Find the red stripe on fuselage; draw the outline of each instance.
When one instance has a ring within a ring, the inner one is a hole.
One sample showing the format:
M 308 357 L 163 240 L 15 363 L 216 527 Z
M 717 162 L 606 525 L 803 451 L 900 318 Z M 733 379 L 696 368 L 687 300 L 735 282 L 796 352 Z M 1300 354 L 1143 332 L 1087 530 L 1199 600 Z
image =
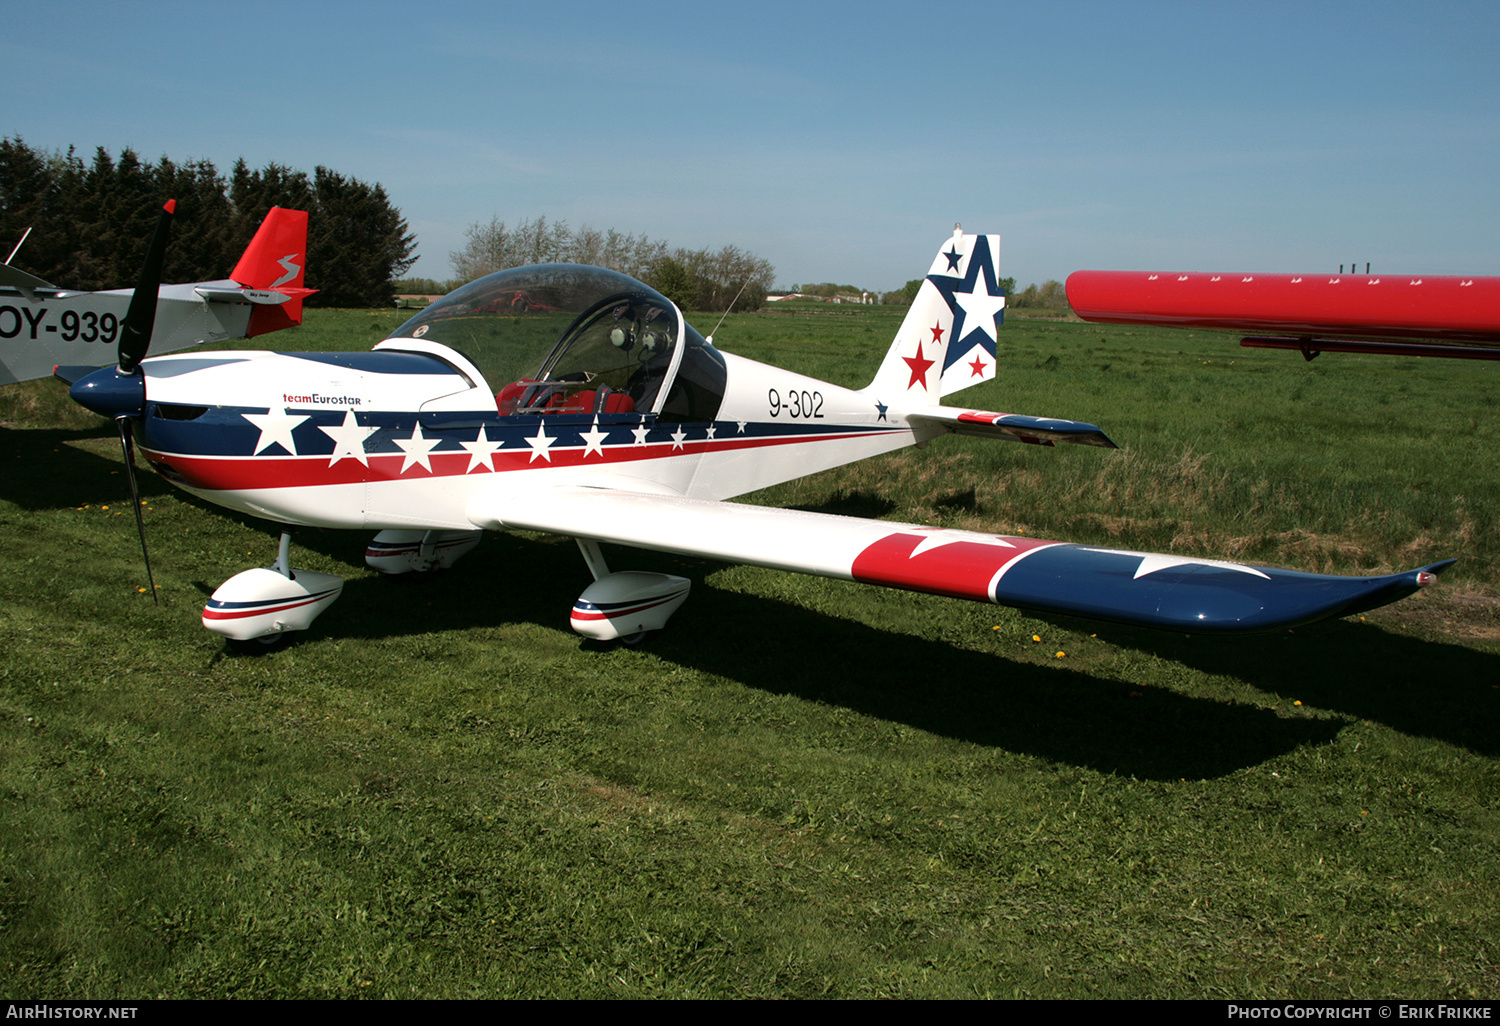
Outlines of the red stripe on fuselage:
M 545 456 L 536 454 L 529 446 L 499 449 L 490 456 L 493 472 L 482 463 L 471 470 L 472 456 L 466 451 L 431 452 L 427 457 L 431 470 L 417 462 L 410 462 L 404 453 L 367 454 L 368 466 L 348 455 L 330 464 L 331 455 L 292 456 L 269 454 L 254 456 L 212 456 L 144 450 L 151 463 L 163 465 L 192 488 L 223 491 L 350 484 L 431 477 L 463 477 L 467 475 L 553 467 L 603 466 L 685 455 L 696 455 L 764 447 L 845 440 L 880 435 L 888 431 L 853 431 L 845 433 L 772 437 L 732 437 L 725 439 L 684 439 L 680 446 L 669 441 L 639 445 L 619 444 L 605 446 L 601 455 L 578 445 L 550 448 Z

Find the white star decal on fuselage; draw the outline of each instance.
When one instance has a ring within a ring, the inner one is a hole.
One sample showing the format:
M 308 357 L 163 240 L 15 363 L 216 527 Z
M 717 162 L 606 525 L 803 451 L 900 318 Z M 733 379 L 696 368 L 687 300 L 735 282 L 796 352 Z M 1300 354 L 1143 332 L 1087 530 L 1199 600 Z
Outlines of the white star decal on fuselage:
M 544 422 L 539 426 L 538 435 L 525 439 L 533 450 L 527 463 L 534 462 L 539 455 L 550 464 L 550 446 L 558 439 L 546 435 Z
M 593 420 L 591 429 L 586 432 L 581 432 L 580 436 L 585 444 L 584 459 L 591 454 L 596 454 L 603 459 L 603 443 L 608 436 L 609 432 L 599 430 L 597 414 Z
M 273 409 L 265 414 L 240 414 L 258 429 L 260 434 L 252 454 L 258 455 L 271 446 L 279 444 L 291 455 L 298 455 L 293 436 L 294 429 L 310 418 L 306 415 L 295 415 L 285 411 L 278 412 Z
M 679 426 L 671 435 L 673 442 L 673 449 L 682 449 L 685 440 L 687 436 L 685 431 Z
M 430 473 L 432 469 L 429 460 L 429 453 L 442 442 L 440 438 L 429 438 L 422 434 L 420 422 L 414 426 L 412 435 L 407 439 L 391 439 L 405 454 L 399 473 L 403 473 L 414 464 L 419 464 Z
M 503 441 L 493 441 L 488 439 L 486 429 L 481 427 L 475 441 L 459 443 L 470 453 L 470 462 L 465 472 L 467 474 L 481 465 L 493 472 L 494 468 L 492 458 L 494 452 L 503 447 Z
M 368 467 L 368 459 L 364 449 L 364 441 L 379 430 L 374 426 L 362 426 L 357 424 L 353 410 L 347 410 L 343 421 L 338 425 L 332 427 L 319 425 L 319 429 L 334 440 L 334 447 L 329 466 L 335 465 L 344 458 L 354 458 Z
M 634 445 L 645 445 L 650 428 L 643 424 L 635 428 L 631 429 L 634 436 Z

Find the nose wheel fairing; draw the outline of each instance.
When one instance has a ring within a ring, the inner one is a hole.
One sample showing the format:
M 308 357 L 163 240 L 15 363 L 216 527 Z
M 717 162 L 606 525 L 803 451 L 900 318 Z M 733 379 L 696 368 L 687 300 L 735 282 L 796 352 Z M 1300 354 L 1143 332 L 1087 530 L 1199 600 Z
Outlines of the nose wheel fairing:
M 292 570 L 289 578 L 272 568 L 255 568 L 236 575 L 215 590 L 201 616 L 204 627 L 231 640 L 243 641 L 305 629 L 341 595 L 344 582 L 341 577 L 307 570 Z

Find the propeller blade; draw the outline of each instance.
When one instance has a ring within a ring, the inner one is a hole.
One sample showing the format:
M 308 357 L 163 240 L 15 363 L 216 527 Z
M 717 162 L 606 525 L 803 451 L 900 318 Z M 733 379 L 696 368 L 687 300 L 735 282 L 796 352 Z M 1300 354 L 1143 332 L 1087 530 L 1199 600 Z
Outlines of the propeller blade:
M 130 418 L 121 416 L 115 419 L 119 429 L 132 503 L 135 512 L 142 551 L 150 588 L 154 603 L 159 605 L 149 560 L 142 513 L 135 473 L 135 463 L 132 438 L 132 430 Z
M 163 207 L 148 247 L 146 259 L 121 328 L 118 350 L 118 366 L 121 373 L 132 374 L 146 354 L 152 335 L 165 252 L 169 238 L 172 219 L 175 212 L 175 200 L 168 200 Z

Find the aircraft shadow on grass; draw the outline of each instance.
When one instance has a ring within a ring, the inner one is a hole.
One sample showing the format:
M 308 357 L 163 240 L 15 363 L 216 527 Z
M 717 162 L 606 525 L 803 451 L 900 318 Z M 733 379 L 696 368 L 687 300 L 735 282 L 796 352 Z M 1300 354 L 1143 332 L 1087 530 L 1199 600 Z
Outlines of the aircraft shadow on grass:
M 1357 717 L 1377 720 L 1404 732 L 1430 735 L 1483 751 L 1491 742 L 1466 736 L 1473 719 L 1450 709 L 1451 719 L 1420 715 L 1398 701 L 1358 701 L 1358 688 L 1394 689 L 1399 665 L 1423 662 L 1431 675 L 1500 671 L 1493 656 L 1406 638 L 1359 624 L 1322 625 L 1307 632 L 1338 631 L 1322 666 L 1342 659 L 1345 670 L 1324 687 L 1299 693 L 1304 702 L 1343 713 L 1342 718 L 1287 718 L 1274 710 L 1183 695 L 1165 688 L 1144 688 L 1058 666 L 1042 666 L 873 627 L 776 599 L 718 588 L 706 580 L 727 564 L 612 548 L 610 560 L 685 575 L 695 580 L 695 619 L 707 628 L 665 631 L 646 642 L 657 658 L 763 691 L 833 705 L 953 739 L 1136 778 L 1166 780 L 1214 778 L 1257 765 L 1305 745 L 1328 744 Z M 346 584 L 346 606 L 318 632 L 370 639 L 523 623 L 563 629 L 555 610 L 575 589 L 571 543 L 502 535 L 487 538 L 462 569 L 407 588 L 370 576 Z M 1190 667 L 1255 683 L 1276 680 L 1289 658 L 1275 651 L 1265 656 L 1253 638 L 1236 646 L 1232 655 L 1195 667 L 1190 644 L 1179 660 Z M 351 559 L 344 534 L 318 532 L 298 540 L 335 558 Z M 1118 644 L 1151 652 L 1150 644 L 1173 646 L 1178 639 L 1142 631 Z M 527 588 L 495 588 L 497 581 L 528 581 Z M 1223 639 L 1197 639 L 1203 650 Z M 806 639 L 803 652 L 786 639 Z M 597 642 L 580 640 L 582 648 L 602 648 Z M 808 653 L 847 653 L 833 659 Z
M 9 453 L 4 474 L 0 474 L 0 499 L 25 510 L 36 511 L 117 502 L 128 504 L 129 484 L 120 464 L 119 441 L 110 425 L 103 423 L 96 427 L 81 429 L 0 429 L 0 452 Z M 138 476 L 142 499 L 172 494 L 176 490 L 154 474 Z M 74 442 L 96 439 L 107 448 L 98 453 L 77 447 Z
M 1336 619 L 1301 629 L 1248 638 L 1194 638 L 1121 626 L 1090 624 L 1061 617 L 1041 617 L 1067 629 L 1089 631 L 1110 642 L 1178 663 L 1204 674 L 1232 676 L 1265 692 L 1358 719 L 1378 722 L 1409 735 L 1438 739 L 1493 758 L 1500 750 L 1500 655 L 1448 642 L 1394 633 L 1372 623 Z

